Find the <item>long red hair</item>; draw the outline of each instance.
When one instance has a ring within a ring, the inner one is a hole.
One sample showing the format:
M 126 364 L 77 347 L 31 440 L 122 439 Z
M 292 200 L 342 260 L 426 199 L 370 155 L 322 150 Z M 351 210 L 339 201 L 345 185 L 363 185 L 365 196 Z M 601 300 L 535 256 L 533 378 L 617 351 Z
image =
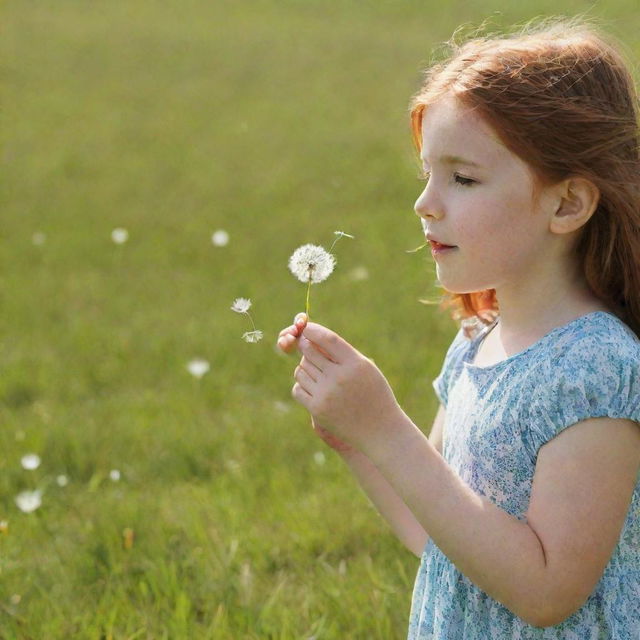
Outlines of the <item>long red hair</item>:
M 638 96 L 631 74 L 618 46 L 583 21 L 562 19 L 531 24 L 514 34 L 496 37 L 477 37 L 460 44 L 450 40 L 451 56 L 427 69 L 425 83 L 411 101 L 410 110 L 412 130 L 416 146 L 420 150 L 422 118 L 425 108 L 446 95 L 453 95 L 464 104 L 475 109 L 495 131 L 507 148 L 529 164 L 540 185 L 556 183 L 570 176 L 580 176 L 593 182 L 601 193 L 596 211 L 584 226 L 575 250 L 582 265 L 587 282 L 595 295 L 609 306 L 640 337 L 640 131 L 638 123 Z M 499 312 L 495 289 L 458 295 L 447 291 L 441 300 L 443 308 L 453 308 L 453 319 L 477 318 L 486 325 Z

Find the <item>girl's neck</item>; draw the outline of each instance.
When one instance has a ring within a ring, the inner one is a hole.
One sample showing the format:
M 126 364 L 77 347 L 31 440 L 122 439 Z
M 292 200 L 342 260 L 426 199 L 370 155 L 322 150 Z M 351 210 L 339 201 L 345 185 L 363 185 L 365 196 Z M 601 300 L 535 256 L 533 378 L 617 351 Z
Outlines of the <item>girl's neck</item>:
M 507 295 L 500 295 L 500 291 L 496 291 L 499 307 L 499 322 L 496 328 L 501 342 L 507 347 L 516 348 L 523 343 L 536 341 L 557 327 L 563 326 L 579 317 L 595 311 L 605 311 L 613 313 L 601 300 L 597 298 L 583 280 L 579 283 L 574 282 L 563 288 L 553 287 L 540 289 L 537 296 L 529 295 L 525 300 L 519 295 L 514 298 Z

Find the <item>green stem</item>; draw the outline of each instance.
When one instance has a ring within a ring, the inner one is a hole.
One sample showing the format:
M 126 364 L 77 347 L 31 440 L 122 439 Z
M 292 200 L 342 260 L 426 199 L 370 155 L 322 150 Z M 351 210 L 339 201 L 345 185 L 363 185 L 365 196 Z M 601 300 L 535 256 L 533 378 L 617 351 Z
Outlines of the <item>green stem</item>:
M 307 318 L 307 322 L 310 318 L 310 299 L 311 277 L 311 273 L 309 276 L 307 291 L 306 298 L 306 310 L 305 310 Z

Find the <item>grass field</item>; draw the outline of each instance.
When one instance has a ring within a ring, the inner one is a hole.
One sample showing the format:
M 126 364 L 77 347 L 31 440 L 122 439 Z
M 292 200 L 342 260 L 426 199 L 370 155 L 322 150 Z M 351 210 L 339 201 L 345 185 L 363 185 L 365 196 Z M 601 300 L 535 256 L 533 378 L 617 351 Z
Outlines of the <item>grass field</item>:
M 382 367 L 407 413 L 427 432 L 437 409 L 431 386 L 456 327 L 448 316 L 418 299 L 438 296 L 431 256 L 405 253 L 423 241 L 412 208 L 419 186 L 406 109 L 432 51 L 463 22 L 476 27 L 486 18 L 497 28 L 549 13 L 588 11 L 639 55 L 640 16 L 635 0 L 600 2 L 476 2 L 304 0 L 208 1 L 102 0 L 95 2 L 9 0 L 4 4 L 3 67 L 3 167 L 1 243 L 0 441 L 0 639 L 115 638 L 395 639 L 404 638 L 417 560 L 395 540 L 337 457 L 312 435 L 305 412 L 289 398 L 295 359 L 275 352 L 276 335 L 304 305 L 305 287 L 286 271 L 288 255 L 303 242 L 330 244 L 335 229 L 355 235 L 335 246 L 339 264 L 329 281 L 312 289 L 312 316 L 341 333 Z M 240 339 L 251 323 L 228 308 L 239 296 L 252 298 L 252 317 L 266 339 L 253 345 Z M 30 514 L 19 510 L 14 499 L 23 490 L 41 490 L 42 505 Z M 198 380 L 186 368 L 194 357 L 208 360 L 211 369 Z M 221 228 L 230 234 L 227 246 L 214 247 L 210 235 Z M 128 241 L 116 246 L 110 234 L 118 226 L 129 230 Z M 36 469 L 24 469 L 20 459 L 31 452 L 41 457 Z

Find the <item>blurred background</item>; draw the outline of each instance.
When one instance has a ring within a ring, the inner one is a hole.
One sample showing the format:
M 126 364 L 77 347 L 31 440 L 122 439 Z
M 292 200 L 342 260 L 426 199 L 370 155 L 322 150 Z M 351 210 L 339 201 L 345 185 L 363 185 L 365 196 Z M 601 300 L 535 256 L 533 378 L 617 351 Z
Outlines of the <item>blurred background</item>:
M 419 300 L 439 298 L 433 262 L 428 252 L 406 253 L 424 242 L 412 205 L 421 188 L 408 120 L 408 105 L 434 52 L 459 28 L 497 31 L 537 16 L 587 14 L 625 44 L 628 55 L 638 61 L 640 22 L 637 0 L 503 2 L 407 0 L 103 0 L 9 1 L 4 4 L 3 66 L 0 390 L 0 638 L 404 638 L 418 560 L 396 541 L 336 455 L 312 434 L 306 412 L 289 398 L 296 358 L 275 352 L 276 335 L 304 306 L 306 288 L 287 271 L 288 256 L 302 243 L 330 245 L 337 229 L 356 236 L 336 244 L 337 268 L 329 280 L 311 289 L 312 317 L 338 331 L 381 366 L 406 411 L 427 434 L 438 406 L 431 385 L 457 327 L 447 314 Z M 252 299 L 251 317 L 265 338 L 254 345 L 241 340 L 252 321 L 229 309 L 238 296 Z

